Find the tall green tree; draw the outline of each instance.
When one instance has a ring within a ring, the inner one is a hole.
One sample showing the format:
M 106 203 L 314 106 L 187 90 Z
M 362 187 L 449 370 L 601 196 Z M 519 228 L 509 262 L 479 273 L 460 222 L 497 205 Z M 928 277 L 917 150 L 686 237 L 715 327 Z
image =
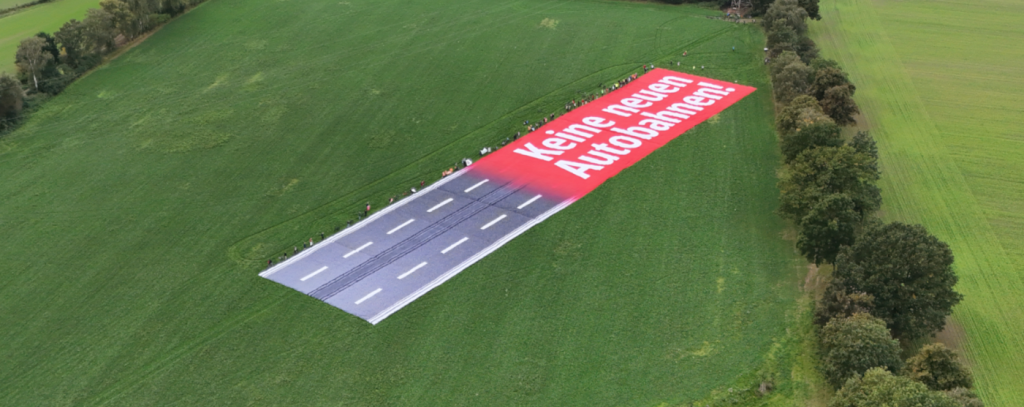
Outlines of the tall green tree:
M 862 377 L 858 375 L 848 380 L 829 402 L 828 407 L 961 407 L 956 401 L 943 393 L 929 390 L 922 384 L 904 377 L 896 376 L 882 368 L 874 368 L 867 371 Z
M 766 13 L 768 8 L 773 4 L 773 0 L 752 0 L 751 2 L 753 7 L 752 12 L 753 15 L 758 15 L 762 16 Z
M 94 43 L 90 40 L 85 23 L 72 19 L 64 24 L 53 36 L 56 40 L 65 51 L 65 62 L 73 68 L 78 68 L 81 63 L 84 56 L 90 54 Z
M 952 268 L 954 257 L 948 245 L 933 236 L 923 226 L 893 223 L 868 227 L 852 246 L 843 249 L 835 262 L 834 277 L 842 281 L 848 291 L 866 292 L 874 297 L 874 307 L 872 314 L 884 320 L 897 338 L 911 340 L 931 335 L 942 330 L 953 306 L 959 303 L 963 297 L 953 289 L 958 280 Z
M 777 81 L 777 76 L 790 64 L 800 60 L 799 56 L 793 51 L 785 51 L 779 53 L 776 57 L 772 59 L 769 66 L 771 79 L 773 83 Z
M 972 379 L 970 373 L 959 361 L 955 352 L 941 343 L 933 343 L 923 346 L 917 354 L 907 360 L 904 370 L 904 375 L 925 385 L 932 390 L 952 390 L 958 388 L 972 388 Z
M 849 146 L 839 147 L 814 147 L 800 153 L 790 164 L 778 184 L 780 192 L 780 201 L 779 214 L 798 223 L 825 196 L 840 193 L 846 194 L 853 200 L 856 212 L 864 219 L 868 213 L 877 210 L 881 203 L 880 191 L 875 184 L 879 177 L 877 172 L 871 170 L 873 159 Z M 865 290 L 854 290 L 869 292 Z
M 856 122 L 853 116 L 860 113 L 859 108 L 852 97 L 854 93 L 850 85 L 843 85 L 841 86 L 835 86 L 826 90 L 823 97 L 820 102 L 824 113 L 834 120 L 837 124 L 845 126 L 855 124 Z
M 837 67 L 826 66 L 815 70 L 813 81 L 810 88 L 810 94 L 820 101 L 825 98 L 825 92 L 834 87 L 841 86 L 848 86 L 851 98 L 856 89 L 854 85 L 849 80 L 846 73 Z
M 117 35 L 113 15 L 102 9 L 88 9 L 83 23 L 86 35 L 96 51 L 103 53 L 108 52 L 114 48 L 115 42 L 115 38 Z
M 5 121 L 19 117 L 23 106 L 23 99 L 24 95 L 20 83 L 14 78 L 4 73 L 0 73 L 0 121 Z M 0 130 L 4 127 L 0 125 Z
M 899 343 L 891 337 L 884 321 L 867 314 L 858 313 L 850 317 L 830 320 L 820 331 L 822 372 L 829 383 L 838 388 L 850 378 L 863 374 L 869 369 L 879 367 L 898 372 L 903 365 L 900 355 Z
M 814 58 L 809 64 L 816 72 L 824 68 L 833 68 L 842 70 L 838 62 L 834 60 L 825 58 Z
M 116 32 L 122 35 L 127 39 L 132 39 L 144 29 L 139 22 L 139 17 L 133 9 L 128 3 L 122 0 L 104 0 L 100 2 L 101 9 L 111 15 L 111 23 Z
M 773 82 L 773 88 L 776 101 L 784 105 L 788 104 L 795 98 L 807 93 L 810 83 L 810 79 L 812 72 L 811 68 L 798 59 L 782 69 Z
M 796 132 L 789 134 L 780 136 L 780 148 L 785 162 L 790 163 L 800 154 L 809 149 L 816 147 L 838 147 L 844 145 L 840 127 L 830 120 L 811 123 L 800 127 Z
M 820 20 L 821 18 L 819 7 L 819 0 L 799 0 L 798 5 L 806 11 L 808 15 L 808 17 L 816 20 Z
M 806 63 L 811 61 L 819 56 L 819 50 L 817 47 L 815 42 L 806 35 L 801 35 L 794 47 L 801 60 Z
M 776 128 L 781 136 L 787 136 L 807 126 L 821 123 L 832 122 L 830 118 L 823 113 L 819 103 L 813 96 L 805 95 L 794 98 L 789 105 L 782 109 L 776 117 Z
M 766 44 L 769 49 L 769 56 L 774 57 L 784 52 L 789 51 L 796 53 L 801 36 L 794 28 L 784 22 L 781 22 L 774 25 L 771 31 L 766 31 Z
M 58 61 L 60 56 L 60 49 L 57 45 L 56 41 L 53 36 L 45 32 L 40 32 L 36 34 L 36 36 L 43 39 L 45 43 L 42 47 L 43 52 L 51 53 L 52 57 L 51 61 Z
M 873 307 L 873 297 L 869 294 L 858 292 L 849 293 L 845 291 L 844 285 L 832 279 L 826 287 L 821 299 L 816 304 L 813 320 L 816 325 L 823 326 L 833 319 L 842 318 L 846 318 L 858 313 L 863 313 L 870 314 Z
M 45 51 L 46 42 L 43 38 L 37 37 L 31 37 L 22 41 L 19 46 L 16 53 L 16 65 L 28 75 L 32 77 L 35 90 L 39 91 L 39 77 L 48 64 L 54 59 L 51 53 Z
M 876 143 L 870 133 L 862 131 L 858 131 L 856 135 L 851 140 L 849 145 L 854 148 L 857 152 L 865 155 L 871 158 L 869 170 L 876 173 L 880 173 L 880 172 L 877 166 L 878 157 L 879 159 Z
M 833 263 L 839 252 L 841 246 L 854 244 L 856 226 L 860 220 L 860 215 L 856 212 L 853 200 L 847 194 L 832 194 L 821 199 L 800 222 L 796 246 L 802 255 L 809 261 L 819 265 L 824 262 Z
M 770 33 L 777 30 L 779 25 L 787 25 L 793 29 L 797 35 L 802 36 L 807 33 L 807 26 L 806 19 L 809 17 L 807 11 L 800 6 L 798 0 L 775 0 L 768 8 L 762 19 L 762 25 L 766 32 Z

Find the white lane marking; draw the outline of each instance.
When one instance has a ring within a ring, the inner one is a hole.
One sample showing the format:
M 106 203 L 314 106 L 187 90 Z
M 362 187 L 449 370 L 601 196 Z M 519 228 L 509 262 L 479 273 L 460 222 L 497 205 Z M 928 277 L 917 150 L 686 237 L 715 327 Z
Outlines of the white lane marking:
M 356 305 L 358 305 L 377 294 L 382 291 L 382 288 L 377 288 L 377 289 L 368 294 L 355 302 Z
M 427 262 L 423 262 L 409 270 L 398 277 L 399 280 L 403 279 L 414 272 L 423 267 L 427 265 Z
M 484 230 L 488 228 L 503 219 L 507 216 L 506 214 L 502 214 L 502 215 L 481 227 L 480 230 Z
M 462 239 L 451 245 L 445 249 L 441 251 L 441 254 L 445 254 L 469 239 L 468 237 L 463 237 Z
M 474 185 L 464 190 L 464 193 L 467 193 L 487 182 L 490 180 L 488 179 L 484 179 L 486 180 L 481 181 Z
M 300 279 L 300 281 L 305 281 L 309 279 L 327 269 L 328 269 L 328 265 L 323 267 L 311 273 Z
M 343 258 L 347 258 L 357 253 L 367 247 L 373 244 L 373 242 L 371 241 L 348 253 L 343 256 Z
M 387 232 L 388 235 L 392 234 L 405 226 L 406 226 L 414 221 L 416 219 L 409 219 L 409 220 L 398 226 Z
M 449 198 L 429 209 L 428 209 L 427 213 L 432 212 L 437 209 L 453 201 L 453 198 Z
M 538 199 L 543 195 L 538 194 L 529 200 L 518 206 L 517 209 L 522 209 L 527 206 L 529 205 Z
M 372 324 L 375 325 L 422 296 L 426 293 L 447 281 L 482 258 L 486 256 L 532 227 L 539 223 L 573 203 L 573 200 L 566 200 L 524 224 L 478 253 L 472 256 L 450 270 L 444 273 L 406 297 L 389 306 L 371 318 L 366 320 Z
M 366 225 L 374 224 L 373 222 L 408 203 L 417 201 L 414 199 L 404 199 L 373 214 L 364 220 L 342 230 L 342 231 L 327 238 L 324 242 L 332 243 L 359 230 Z M 291 266 L 302 259 L 318 251 L 322 246 L 318 244 L 317 250 L 306 250 L 295 255 L 286 260 L 275 265 L 259 274 L 260 277 L 270 279 L 272 274 Z M 428 186 L 417 192 L 416 196 L 421 197 L 460 177 L 467 172 L 463 171 L 459 171 Z

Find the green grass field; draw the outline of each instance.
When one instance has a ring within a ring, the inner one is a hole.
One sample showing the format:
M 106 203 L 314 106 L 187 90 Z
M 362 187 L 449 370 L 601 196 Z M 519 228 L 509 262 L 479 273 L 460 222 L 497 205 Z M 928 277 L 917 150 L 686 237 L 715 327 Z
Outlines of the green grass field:
M 57 0 L 50 3 L 40 4 L 6 16 L 0 17 L 0 72 L 6 72 L 13 75 L 16 71 L 15 58 L 17 48 L 21 41 L 36 34 L 41 31 L 52 33 L 57 30 L 66 22 L 72 19 L 83 19 L 88 8 L 98 8 L 99 0 Z M 24 0 L 0 0 L 0 3 L 12 3 L 6 7 L 0 4 L 0 9 L 24 3 Z
M 754 385 L 772 376 L 779 390 L 760 402 L 794 406 L 812 390 L 813 373 L 799 363 L 809 326 L 801 279 L 806 270 L 782 236 L 784 224 L 776 215 L 775 167 L 779 164 L 760 28 L 704 18 L 716 12 L 695 8 L 612 1 L 332 1 L 212 0 L 163 28 L 140 45 L 76 83 L 48 103 L 19 130 L 0 140 L 0 226 L 6 243 L 0 246 L 0 343 L 0 393 L 10 405 L 630 405 L 679 404 Z M 675 61 L 686 50 L 686 64 L 708 66 L 701 74 L 763 88 L 682 137 L 376 326 L 257 276 L 268 258 L 319 232 L 346 223 L 367 199 L 379 208 L 390 195 L 438 178 L 442 168 L 519 130 L 518 123 L 561 109 L 565 101 L 632 72 L 642 63 Z
M 2 10 L 18 6 L 18 5 L 25 4 L 31 2 L 31 0 L 0 0 L 0 10 Z
M 858 88 L 856 98 L 865 114 L 864 126 L 874 132 L 882 157 L 885 218 L 921 223 L 952 246 L 956 259 L 955 267 L 961 279 L 957 289 L 967 297 L 955 310 L 954 336 L 970 359 L 980 392 L 988 406 L 1024 406 L 1024 280 L 1024 139 L 1019 126 L 1024 113 L 1024 32 L 1018 17 L 1024 14 L 1024 3 L 1007 1 L 921 1 L 830 0 L 822 2 L 822 22 L 812 24 L 812 32 L 828 57 L 836 58 L 850 73 Z

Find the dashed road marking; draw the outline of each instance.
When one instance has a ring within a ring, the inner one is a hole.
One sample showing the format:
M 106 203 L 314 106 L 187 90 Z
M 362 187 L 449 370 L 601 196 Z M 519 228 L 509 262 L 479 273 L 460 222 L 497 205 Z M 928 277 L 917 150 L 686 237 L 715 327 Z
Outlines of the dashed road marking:
M 358 305 L 372 297 L 382 291 L 382 288 L 377 288 L 377 289 L 356 301 L 355 302 L 356 305 Z
M 449 198 L 430 208 L 427 212 L 432 212 L 437 209 L 453 201 L 453 198 Z
M 415 219 L 409 219 L 409 220 L 394 228 L 387 232 L 388 235 L 392 234 L 407 225 L 415 221 Z
M 489 179 L 485 179 L 464 190 L 464 193 L 467 193 L 475 189 L 480 186 L 489 181 Z
M 367 247 L 373 244 L 373 242 L 371 241 L 348 253 L 343 256 L 343 258 L 347 258 L 357 253 Z
M 397 277 L 399 280 L 403 279 L 414 272 L 423 267 L 427 265 L 428 263 L 424 261 L 418 265 L 409 270 Z
M 323 267 L 301 278 L 300 281 L 305 281 L 309 279 L 327 269 L 328 269 L 328 265 Z
M 531 204 L 543 196 L 539 194 L 529 200 L 518 206 L 517 209 L 522 209 L 527 206 Z
M 455 248 L 469 239 L 468 237 L 463 237 L 462 239 L 451 245 L 445 249 L 441 251 L 441 254 L 445 254 Z
M 505 214 L 500 215 L 500 216 L 481 227 L 480 230 L 485 230 L 496 223 L 508 216 Z

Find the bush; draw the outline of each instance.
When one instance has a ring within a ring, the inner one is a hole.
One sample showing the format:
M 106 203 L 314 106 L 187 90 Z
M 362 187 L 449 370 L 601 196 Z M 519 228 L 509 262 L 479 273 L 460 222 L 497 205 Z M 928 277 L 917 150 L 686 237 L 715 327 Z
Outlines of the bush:
M 862 376 L 857 376 L 848 380 L 840 391 L 836 393 L 829 403 L 828 407 L 960 407 L 958 403 L 950 397 L 940 392 L 930 390 L 922 384 L 903 377 L 895 376 L 881 368 L 872 368 Z
M 964 388 L 956 388 L 951 390 L 942 392 L 952 399 L 957 402 L 960 407 L 984 407 L 983 403 L 972 390 Z
M 834 278 L 826 287 L 825 291 L 821 299 L 816 303 L 813 322 L 819 326 L 823 326 L 833 319 L 846 318 L 858 313 L 870 313 L 873 307 L 873 297 L 869 294 L 860 292 L 848 293 L 844 290 L 843 284 L 838 284 Z
M 884 321 L 861 312 L 847 318 L 834 319 L 827 323 L 820 333 L 822 360 L 822 370 L 828 382 L 838 388 L 849 379 L 861 374 L 874 367 L 882 367 L 892 371 L 899 371 L 902 367 L 899 343 L 891 337 Z
M 24 93 L 19 82 L 14 78 L 4 73 L 0 73 L 0 120 L 8 120 L 17 118 L 21 113 L 23 106 Z
M 952 390 L 956 388 L 972 388 L 972 380 L 970 374 L 963 365 L 959 363 L 955 352 L 947 348 L 941 343 L 934 343 L 923 346 L 918 354 L 908 359 L 904 372 L 907 377 L 922 383 L 932 390 Z
M 790 104 L 780 111 L 776 119 L 776 126 L 780 135 L 784 137 L 794 132 L 798 131 L 805 126 L 826 122 L 832 122 L 831 118 L 825 115 L 822 110 L 818 101 L 810 95 L 803 95 L 793 99 Z
M 814 77 L 809 93 L 819 100 L 825 99 L 825 92 L 834 87 L 841 86 L 849 86 L 849 95 L 852 96 L 856 89 L 849 80 L 846 73 L 837 67 L 826 66 L 815 70 Z
M 830 121 L 822 121 L 801 127 L 795 133 L 780 137 L 780 148 L 785 162 L 790 163 L 799 155 L 805 151 L 814 147 L 837 147 L 842 146 L 844 142 L 840 133 L 841 129 L 838 125 Z
M 823 99 L 821 99 L 821 105 L 824 113 L 834 120 L 837 124 L 845 126 L 855 124 L 854 115 L 860 113 L 859 108 L 852 98 L 853 92 L 851 85 L 834 86 L 825 91 Z

